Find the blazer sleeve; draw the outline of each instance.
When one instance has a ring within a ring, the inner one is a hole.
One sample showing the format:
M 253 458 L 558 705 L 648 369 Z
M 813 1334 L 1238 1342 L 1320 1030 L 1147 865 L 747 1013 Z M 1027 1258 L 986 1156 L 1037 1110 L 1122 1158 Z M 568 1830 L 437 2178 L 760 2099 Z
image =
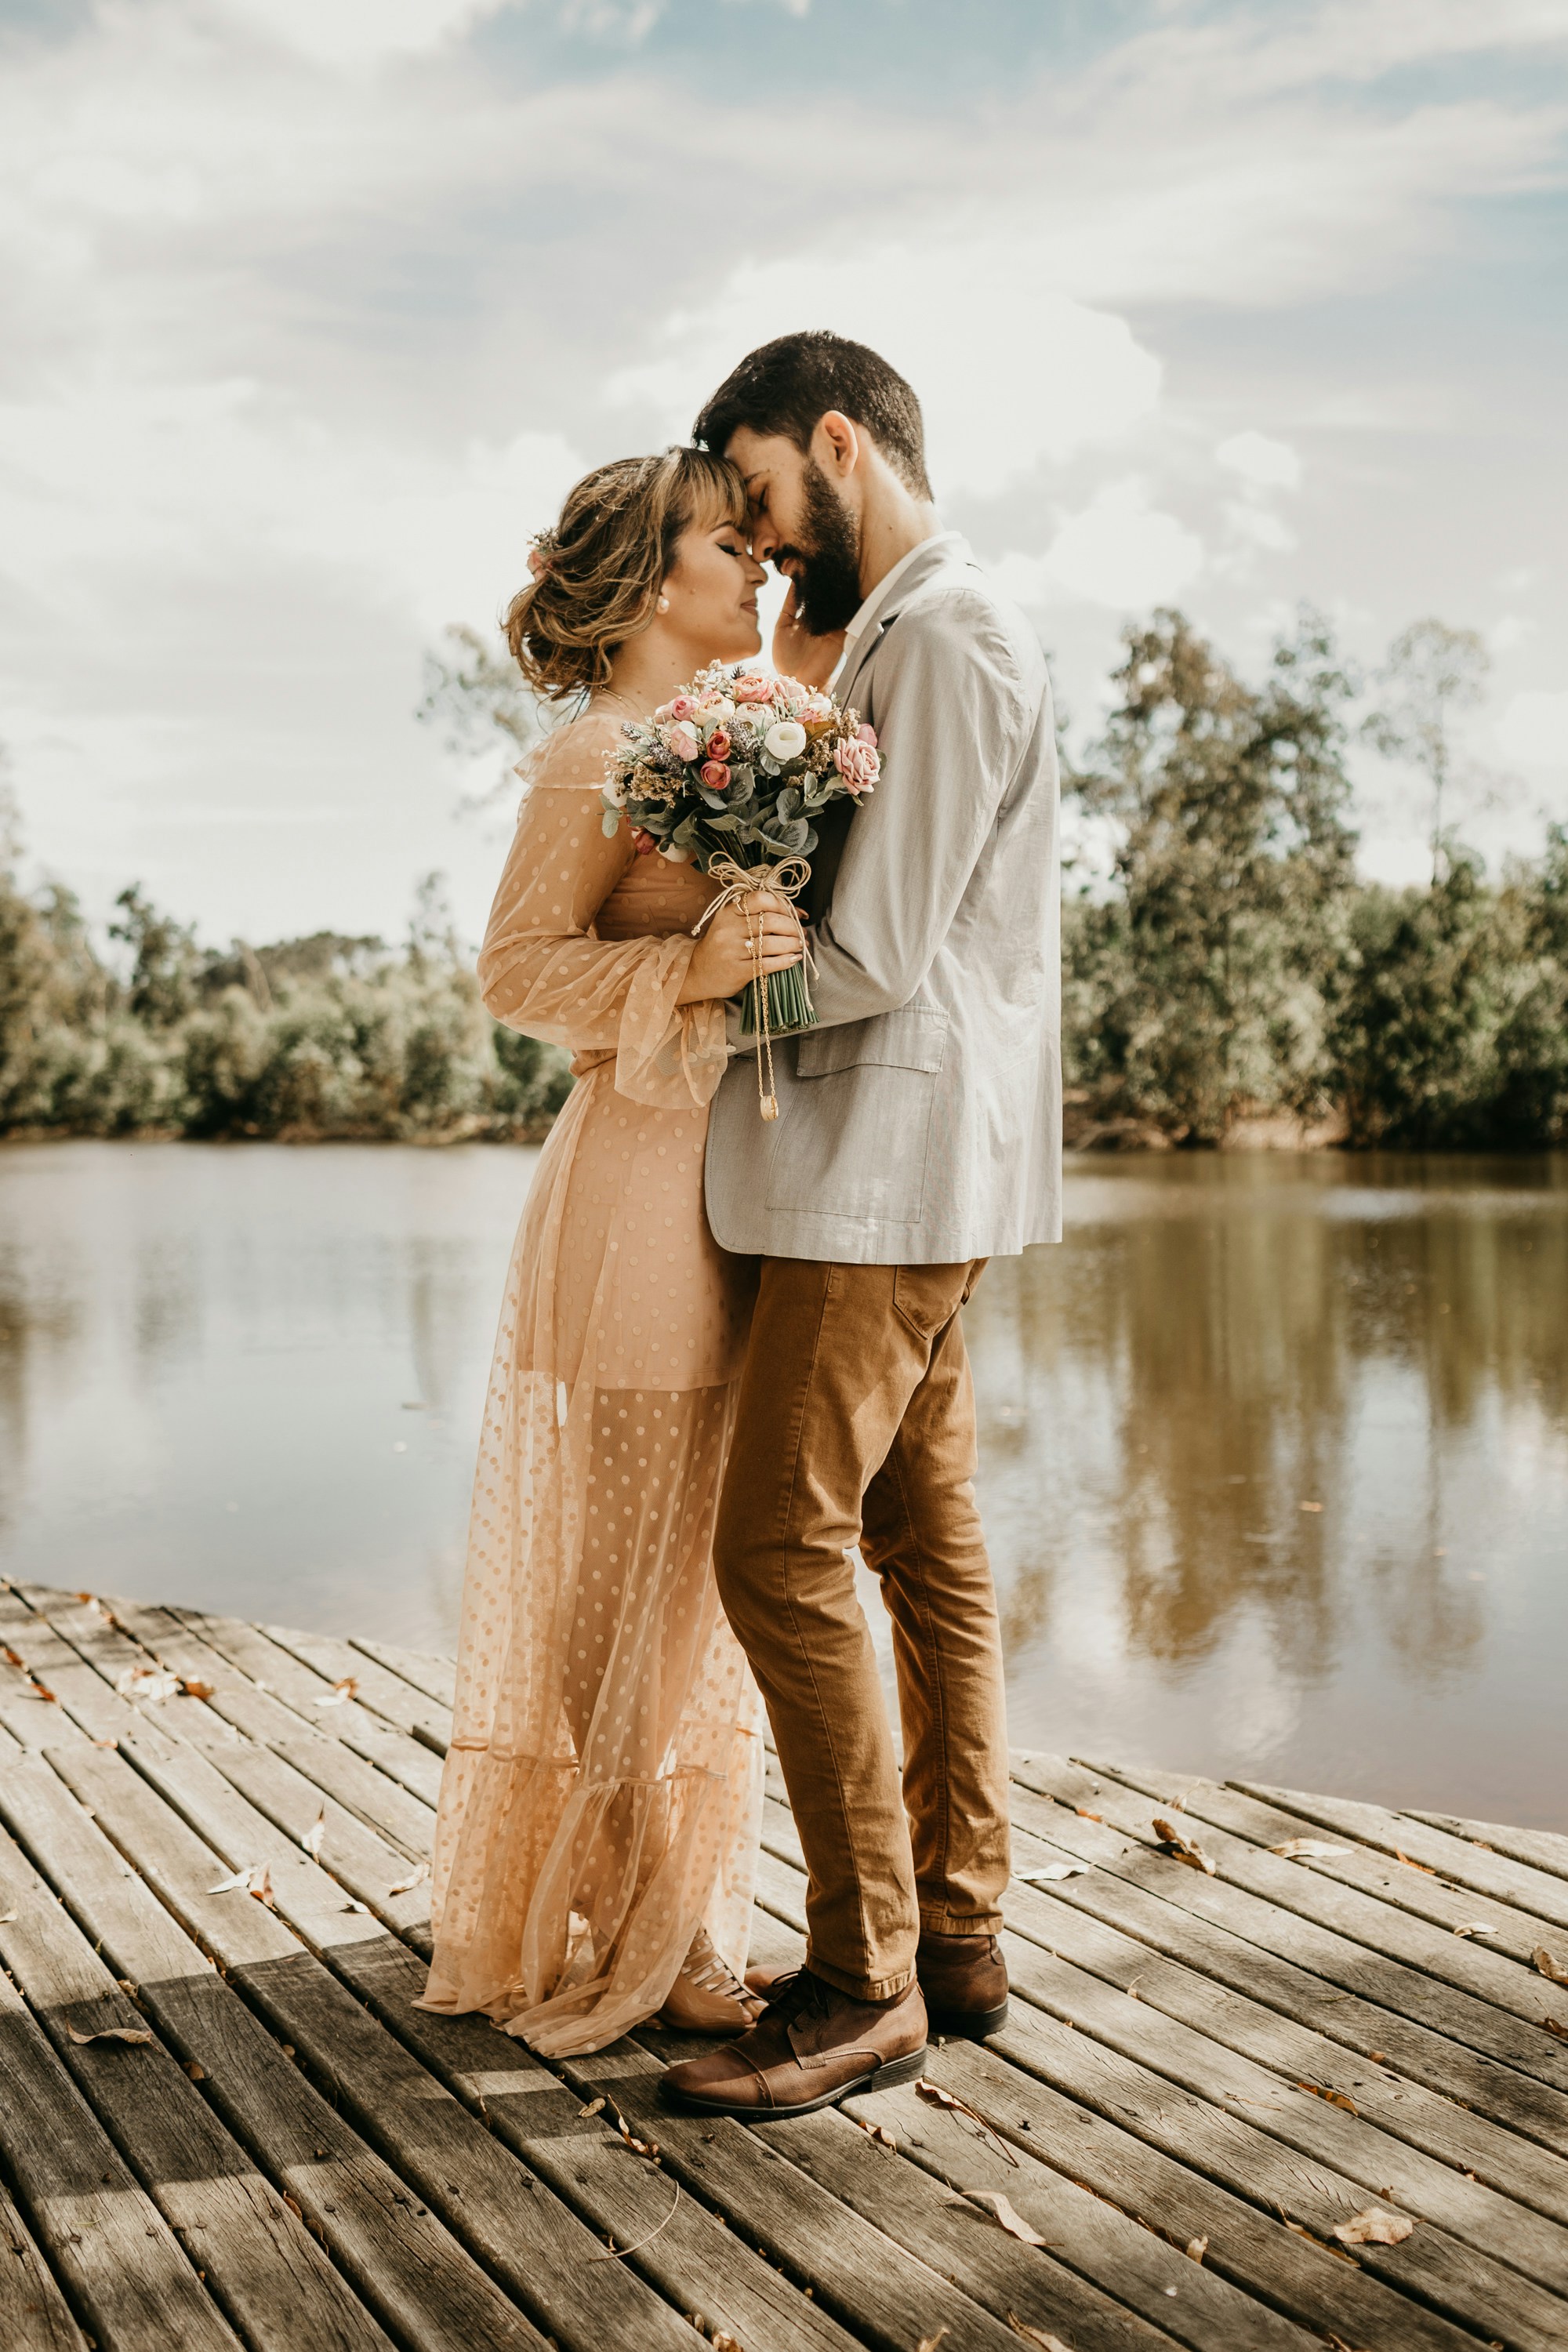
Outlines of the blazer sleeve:
M 697 943 L 688 933 L 604 942 L 593 935 L 595 919 L 636 855 L 626 825 L 606 839 L 600 795 L 605 754 L 616 739 L 605 722 L 590 719 L 551 739 L 530 780 L 478 961 L 484 1004 L 499 1022 L 529 1035 L 580 1054 L 616 1055 L 616 1091 L 655 1107 L 678 1108 L 711 1099 L 728 1059 L 722 1003 L 678 1003 Z
M 1003 617 L 983 594 L 962 583 L 897 615 L 873 658 L 871 706 L 883 757 L 883 778 L 850 825 L 830 905 L 811 936 L 815 958 L 814 1001 L 822 1025 L 837 1025 L 892 1011 L 914 998 L 941 950 L 1038 719 L 1037 702 Z

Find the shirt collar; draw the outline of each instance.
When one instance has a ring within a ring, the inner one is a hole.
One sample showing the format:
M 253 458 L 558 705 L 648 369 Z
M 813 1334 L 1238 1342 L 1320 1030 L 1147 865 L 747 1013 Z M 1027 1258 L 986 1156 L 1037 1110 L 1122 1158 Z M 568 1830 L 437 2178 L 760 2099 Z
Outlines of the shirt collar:
M 897 584 L 919 559 L 926 556 L 938 544 L 960 544 L 963 535 L 955 530 L 940 531 L 917 543 L 876 583 L 848 625 L 842 654 L 834 672 L 834 684 L 848 677 L 859 654 L 860 647 L 874 614 L 883 610 Z

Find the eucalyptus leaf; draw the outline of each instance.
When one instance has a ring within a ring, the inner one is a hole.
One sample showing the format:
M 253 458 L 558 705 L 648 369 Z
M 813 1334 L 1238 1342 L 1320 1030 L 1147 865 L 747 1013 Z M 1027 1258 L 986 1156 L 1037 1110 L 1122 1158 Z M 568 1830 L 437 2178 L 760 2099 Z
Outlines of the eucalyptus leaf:
M 602 833 L 605 838 L 613 837 L 620 831 L 621 816 L 619 812 L 606 810 L 602 818 Z

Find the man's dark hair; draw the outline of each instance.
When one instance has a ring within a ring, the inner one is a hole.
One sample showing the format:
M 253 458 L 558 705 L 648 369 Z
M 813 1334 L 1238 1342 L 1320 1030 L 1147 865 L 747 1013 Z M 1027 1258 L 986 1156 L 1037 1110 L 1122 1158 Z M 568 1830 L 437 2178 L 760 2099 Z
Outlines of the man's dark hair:
M 931 494 L 925 461 L 923 425 L 920 404 L 911 387 L 889 363 L 868 347 L 824 331 L 807 331 L 779 337 L 748 354 L 705 404 L 693 427 L 694 441 L 721 455 L 734 431 L 743 425 L 761 434 L 784 434 L 804 453 L 823 414 L 835 409 L 864 427 L 914 495 L 929 499 Z

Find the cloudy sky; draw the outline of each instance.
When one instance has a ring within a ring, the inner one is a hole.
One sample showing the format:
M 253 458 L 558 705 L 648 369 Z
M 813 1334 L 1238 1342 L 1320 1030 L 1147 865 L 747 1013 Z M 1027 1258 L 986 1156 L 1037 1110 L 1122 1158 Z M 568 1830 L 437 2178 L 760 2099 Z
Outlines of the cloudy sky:
M 1123 622 L 1158 601 L 1180 601 L 1248 668 L 1302 596 L 1324 607 L 1363 660 L 1426 612 L 1484 632 L 1494 656 L 1467 829 L 1494 861 L 1568 814 L 1568 448 L 1563 429 L 1568 154 L 1568 0 L 0 0 L 0 714 L 32 866 L 62 876 L 100 912 L 132 877 L 212 937 L 401 928 L 417 874 L 445 867 L 464 928 L 478 930 L 498 854 L 493 827 L 453 816 L 461 780 L 415 717 L 424 649 L 454 620 L 489 628 L 520 576 L 527 535 L 586 464 L 684 433 L 700 396 L 745 348 L 787 327 L 825 324 L 876 342 L 912 378 L 926 404 L 939 502 L 1036 615 L 1078 732 L 1091 728 Z M 1363 780 L 1366 864 L 1394 877 L 1420 872 L 1422 807 L 1411 782 L 1369 763 Z

